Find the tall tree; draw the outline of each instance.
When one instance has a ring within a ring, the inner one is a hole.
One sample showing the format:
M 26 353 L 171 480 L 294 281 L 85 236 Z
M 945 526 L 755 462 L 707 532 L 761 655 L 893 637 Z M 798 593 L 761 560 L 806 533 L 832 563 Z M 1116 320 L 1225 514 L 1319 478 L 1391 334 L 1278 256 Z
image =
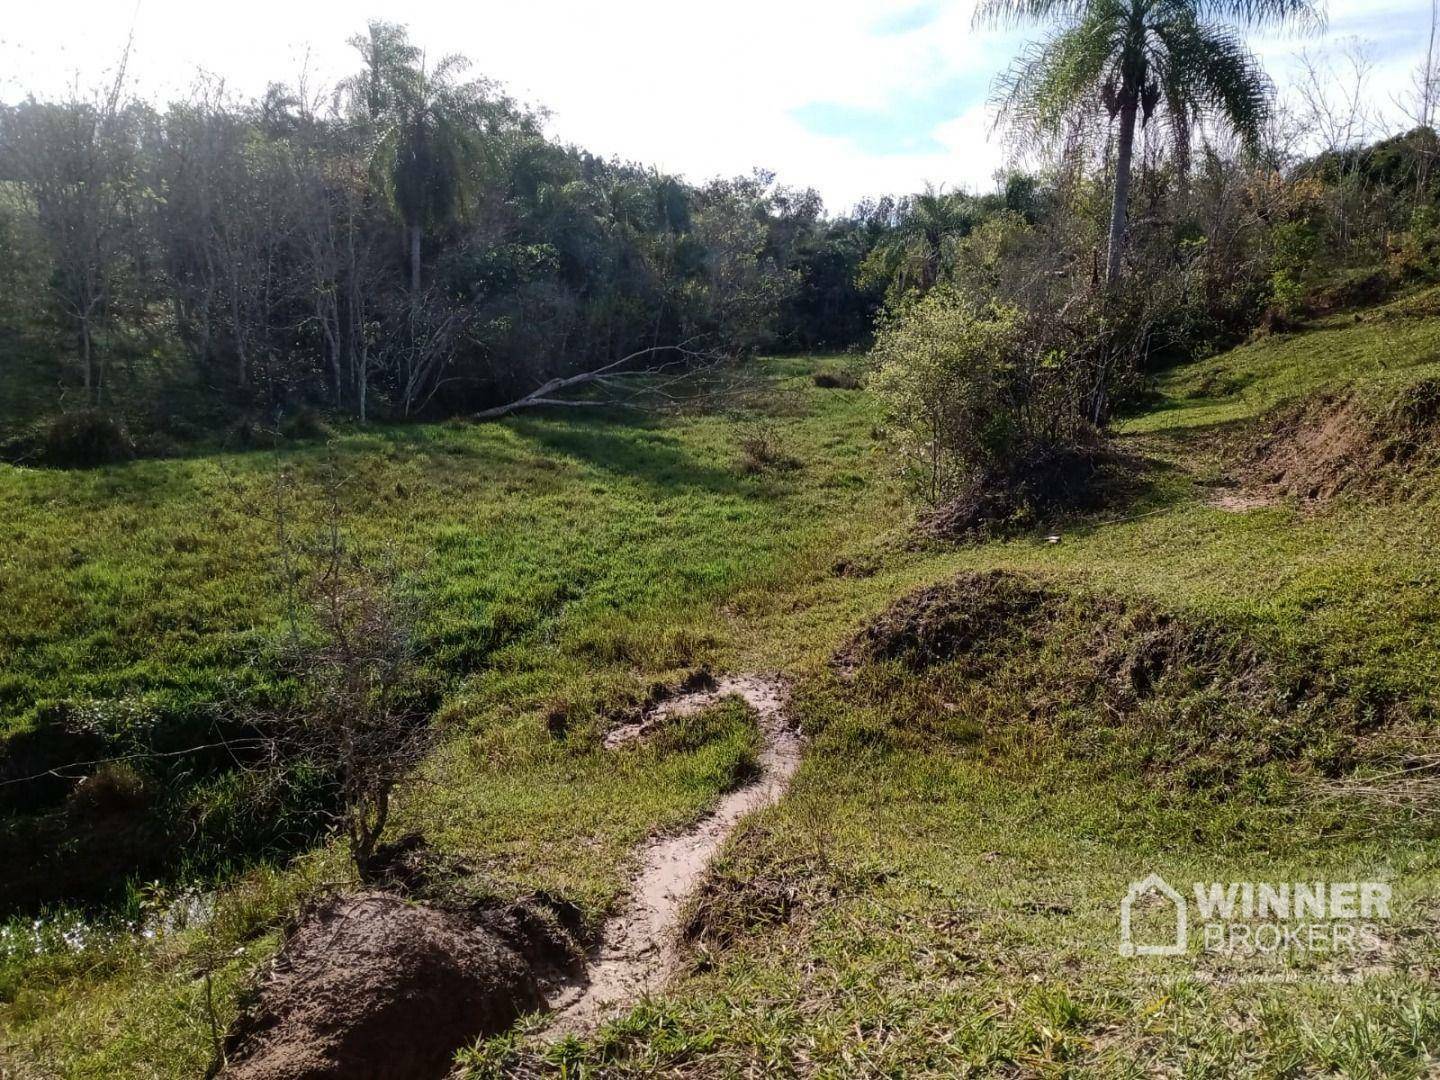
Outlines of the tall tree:
M 887 274 L 903 288 L 917 287 L 924 292 L 938 280 L 944 260 L 946 246 L 951 240 L 969 234 L 978 216 L 972 199 L 960 192 L 948 192 L 928 184 L 924 191 L 908 198 L 902 203 L 895 228 L 879 247 L 878 253 Z
M 112 320 L 117 283 L 127 252 L 127 233 L 134 219 L 136 126 L 140 117 L 120 104 L 118 79 L 115 92 L 97 104 L 74 97 L 58 105 L 30 100 L 11 114 L 0 173 L 14 180 L 32 208 L 52 261 L 52 293 L 74 334 L 87 404 L 99 404 L 105 391 L 108 359 L 99 339 Z
M 471 179 L 486 110 L 486 83 L 457 79 L 469 64 L 463 57 L 450 54 L 429 68 L 421 51 L 409 43 L 405 27 L 379 21 L 369 23 L 367 34 L 350 39 L 364 59 L 364 70 L 345 84 L 355 110 L 373 129 L 381 180 L 404 227 L 411 292 L 419 293 L 424 230 L 449 224 L 462 205 L 466 182 Z
M 1137 118 L 1143 126 L 1158 110 L 1169 125 L 1182 165 L 1195 127 L 1208 122 L 1226 125 L 1252 146 L 1258 139 L 1270 105 L 1271 85 L 1238 29 L 1294 25 L 1307 30 L 1324 24 L 1317 0 L 983 0 L 975 14 L 976 25 L 997 27 L 1027 23 L 1050 24 L 1049 36 L 1027 48 L 998 84 L 1003 119 L 1022 137 L 1045 141 L 1061 135 L 1071 123 L 1105 113 L 1118 122 L 1106 278 L 1111 284 L 1120 276 L 1126 240 L 1128 202 Z

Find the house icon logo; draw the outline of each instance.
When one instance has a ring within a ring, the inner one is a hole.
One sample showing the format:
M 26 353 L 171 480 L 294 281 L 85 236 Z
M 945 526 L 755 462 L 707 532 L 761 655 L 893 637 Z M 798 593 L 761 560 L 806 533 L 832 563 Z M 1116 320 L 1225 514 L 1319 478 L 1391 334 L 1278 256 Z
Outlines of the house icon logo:
M 1132 882 L 1120 905 L 1120 953 L 1124 956 L 1175 956 L 1185 954 L 1188 946 L 1188 906 L 1184 897 L 1157 874 L 1152 874 L 1142 880 Z M 1148 903 L 1153 898 L 1160 903 L 1168 903 L 1174 911 L 1174 939 L 1160 944 L 1136 943 L 1132 935 L 1132 911 L 1137 902 Z

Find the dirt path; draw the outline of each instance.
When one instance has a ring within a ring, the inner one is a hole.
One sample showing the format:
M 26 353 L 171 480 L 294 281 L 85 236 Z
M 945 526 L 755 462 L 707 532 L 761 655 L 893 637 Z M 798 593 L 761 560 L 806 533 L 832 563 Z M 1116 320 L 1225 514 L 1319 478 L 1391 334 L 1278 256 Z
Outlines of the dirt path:
M 1252 510 L 1273 507 L 1279 504 L 1279 498 L 1272 491 L 1258 490 L 1236 490 L 1220 491 L 1213 494 L 1205 501 L 1208 506 L 1230 513 L 1244 513 Z
M 697 712 L 728 696 L 739 696 L 756 711 L 764 742 L 760 757 L 761 774 L 755 781 L 724 796 L 711 814 L 683 834 L 654 838 L 647 844 L 643 868 L 622 911 L 606 924 L 598 947 L 592 954 L 583 980 L 563 986 L 549 1001 L 554 1017 L 546 1033 L 554 1037 L 587 1031 L 644 994 L 660 989 L 675 969 L 678 958 L 676 930 L 682 905 L 700 882 L 710 862 L 742 816 L 778 801 L 800 761 L 800 736 L 790 725 L 786 714 L 788 687 L 778 678 L 752 675 L 721 678 L 713 689 L 679 695 L 664 702 L 650 714 L 645 723 L 617 733 L 607 746 L 632 741 L 669 718 Z

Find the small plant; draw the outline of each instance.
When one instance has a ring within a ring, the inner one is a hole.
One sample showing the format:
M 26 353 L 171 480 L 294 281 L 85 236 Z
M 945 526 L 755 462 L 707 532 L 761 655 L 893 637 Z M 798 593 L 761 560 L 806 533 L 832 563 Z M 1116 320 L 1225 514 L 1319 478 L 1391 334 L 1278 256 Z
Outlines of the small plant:
M 1289 268 L 1277 270 L 1271 274 L 1270 287 L 1273 307 L 1284 318 L 1293 318 L 1300 314 L 1305 298 L 1305 286 Z
M 776 425 L 769 421 L 759 421 L 740 432 L 737 437 L 741 472 L 752 475 L 773 471 L 789 470 L 798 467 L 799 462 L 785 450 L 783 440 Z

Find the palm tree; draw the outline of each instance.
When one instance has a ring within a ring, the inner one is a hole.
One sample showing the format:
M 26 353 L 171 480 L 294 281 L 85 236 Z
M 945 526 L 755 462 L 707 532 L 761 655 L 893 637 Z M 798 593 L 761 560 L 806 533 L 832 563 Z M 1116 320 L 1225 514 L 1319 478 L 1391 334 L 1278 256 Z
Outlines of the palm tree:
M 1252 148 L 1258 140 L 1270 106 L 1271 84 L 1237 28 L 1291 25 L 1315 30 L 1324 24 L 1317 0 L 982 0 L 975 14 L 976 25 L 998 27 L 1027 23 L 1053 24 L 1049 37 L 1028 47 L 997 85 L 1002 117 L 1021 138 L 1047 142 L 1060 136 L 1071 124 L 1104 113 L 1119 121 L 1106 279 L 1113 284 L 1120 274 L 1126 236 L 1127 210 L 1136 122 L 1147 123 L 1158 109 L 1169 126 L 1183 170 L 1193 130 L 1207 123 L 1225 124 Z
M 925 191 L 908 198 L 902 206 L 895 229 L 883 244 L 881 253 L 887 274 L 905 288 L 913 285 L 924 291 L 933 286 L 940 276 L 947 243 L 953 238 L 967 235 L 974 226 L 976 215 L 972 199 L 960 192 L 947 192 L 928 184 Z
M 449 224 L 461 206 L 466 182 L 473 176 L 486 109 L 486 83 L 457 81 L 457 77 L 469 64 L 460 56 L 446 56 L 428 70 L 421 51 L 410 44 L 404 27 L 382 22 L 371 22 L 367 34 L 352 38 L 350 44 L 361 53 L 366 68 L 344 85 L 354 107 L 375 132 L 377 172 L 404 229 L 411 291 L 418 294 L 421 282 L 421 253 L 424 230 Z

